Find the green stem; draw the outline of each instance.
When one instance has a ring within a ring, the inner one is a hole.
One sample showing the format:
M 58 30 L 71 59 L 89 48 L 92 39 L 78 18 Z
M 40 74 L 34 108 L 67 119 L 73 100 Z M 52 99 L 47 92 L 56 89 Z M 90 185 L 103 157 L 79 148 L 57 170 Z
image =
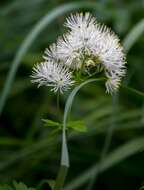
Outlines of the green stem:
M 63 188 L 64 182 L 67 175 L 68 169 L 68 167 L 66 166 L 61 165 L 59 170 L 58 174 L 54 188 L 54 190 L 62 190 Z
M 70 112 L 73 101 L 75 96 L 80 89 L 85 85 L 92 82 L 98 82 L 103 81 L 106 79 L 104 78 L 100 78 L 98 79 L 90 79 L 86 81 L 85 81 L 78 86 L 74 88 L 74 89 L 70 94 L 66 102 L 64 113 L 63 121 L 62 136 L 62 143 L 61 160 L 61 164 L 56 181 L 54 188 L 54 190 L 62 190 L 66 176 L 67 176 L 68 169 L 70 164 L 69 163 L 69 156 L 67 144 L 66 131 L 66 126 L 68 115 Z
M 62 190 L 62 189 L 64 185 L 65 179 L 67 175 L 69 166 L 69 161 L 68 150 L 67 146 L 66 137 L 65 127 L 63 127 L 62 132 L 62 144 L 61 159 L 61 163 L 57 178 L 56 177 L 55 187 L 54 185 L 54 190 Z
M 63 126 L 62 131 L 62 145 L 61 158 L 61 162 L 60 166 L 56 180 L 54 187 L 54 190 L 62 190 L 64 185 L 65 179 L 66 178 L 69 166 L 67 163 L 69 163 L 68 152 L 66 138 L 66 122 Z M 57 96 L 57 108 L 58 116 L 59 122 L 61 118 L 60 115 L 60 93 L 58 93 Z
M 60 114 L 60 92 L 58 92 L 57 95 L 57 113 L 58 121 L 60 122 L 61 117 Z
M 56 180 L 54 188 L 54 190 L 62 190 L 62 189 L 64 185 L 65 179 L 67 175 L 69 166 L 69 160 L 68 151 L 66 139 L 66 134 L 65 129 L 63 126 L 62 133 L 62 144 L 61 159 L 61 163 L 60 167 Z

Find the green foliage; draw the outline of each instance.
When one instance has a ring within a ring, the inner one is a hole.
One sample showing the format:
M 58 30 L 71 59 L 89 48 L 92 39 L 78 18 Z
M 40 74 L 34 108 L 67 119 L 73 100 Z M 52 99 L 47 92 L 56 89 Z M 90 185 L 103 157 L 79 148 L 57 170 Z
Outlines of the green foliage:
M 80 120 L 76 121 L 71 121 L 67 123 L 67 127 L 70 128 L 71 128 L 76 131 L 79 132 L 87 132 L 87 129 L 84 121 L 83 120 Z
M 0 190 L 15 190 L 13 188 L 8 185 L 0 185 Z
M 62 124 L 59 123 L 48 119 L 42 119 L 43 123 L 44 121 L 44 126 L 47 127 L 55 127 L 62 128 Z
M 24 183 L 20 182 L 19 183 L 15 182 L 13 183 L 13 187 L 10 186 L 6 184 L 4 185 L 0 185 L 0 190 L 36 190 L 33 188 L 28 188 Z
M 71 128 L 72 129 L 76 131 L 77 132 L 87 132 L 87 129 L 84 121 L 83 120 L 80 120 L 76 121 L 69 121 L 67 124 L 67 129 Z M 47 127 L 56 127 L 60 129 L 62 129 L 63 125 L 60 123 L 47 119 L 42 119 L 43 123 L 44 121 L 44 126 Z
M 144 186 L 143 186 L 138 190 L 144 190 Z
M 28 188 L 24 183 L 20 182 L 21 183 L 14 182 L 14 186 L 15 190 L 36 190 L 33 188 Z

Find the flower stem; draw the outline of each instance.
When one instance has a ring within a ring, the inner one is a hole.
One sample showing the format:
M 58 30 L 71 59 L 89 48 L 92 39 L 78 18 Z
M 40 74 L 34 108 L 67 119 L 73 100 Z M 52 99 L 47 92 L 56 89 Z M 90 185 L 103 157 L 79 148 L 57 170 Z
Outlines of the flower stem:
M 69 166 L 68 163 L 68 152 L 67 148 L 66 133 L 66 129 L 63 125 L 62 132 L 62 145 L 61 158 L 61 162 L 57 177 L 55 182 L 54 189 L 55 190 L 62 190 L 64 185 L 65 179 L 66 178 Z M 60 112 L 60 94 L 58 91 L 57 98 L 57 113 L 58 119 L 60 122 L 61 117 Z
M 64 185 L 65 179 L 67 175 L 69 167 L 69 158 L 67 145 L 66 136 L 65 128 L 63 126 L 62 133 L 62 145 L 61 158 L 61 162 L 58 174 L 56 180 L 54 187 L 54 190 L 62 190 Z
M 58 92 L 57 95 L 57 113 L 58 121 L 60 121 L 60 117 L 61 119 L 60 114 L 60 92 Z
M 64 186 L 65 179 L 67 175 L 68 169 L 68 167 L 66 166 L 61 165 L 59 170 L 58 174 L 54 188 L 54 190 L 62 190 L 63 188 L 63 184 Z

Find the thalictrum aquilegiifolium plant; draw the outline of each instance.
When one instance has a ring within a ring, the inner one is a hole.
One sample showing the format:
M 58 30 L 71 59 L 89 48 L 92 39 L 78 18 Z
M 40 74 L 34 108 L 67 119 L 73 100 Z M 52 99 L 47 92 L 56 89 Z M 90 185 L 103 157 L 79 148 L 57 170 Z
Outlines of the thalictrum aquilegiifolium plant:
M 45 50 L 43 57 L 43 61 L 34 65 L 31 77 L 31 82 L 36 83 L 38 87 L 42 86 L 46 86 L 50 87 L 53 92 L 58 94 L 58 96 L 68 90 L 75 87 L 68 99 L 65 109 L 66 114 L 64 114 L 63 126 L 62 131 L 62 147 L 61 166 L 54 186 L 54 190 L 61 190 L 63 186 L 69 165 L 69 159 L 67 147 L 66 136 L 66 118 L 71 106 L 73 98 L 79 89 L 87 83 L 92 82 L 99 80 L 104 80 L 105 82 L 106 92 L 112 94 L 116 93 L 118 91 L 122 78 L 126 72 L 126 65 L 125 55 L 123 51 L 123 48 L 120 44 L 119 39 L 115 33 L 105 25 L 98 22 L 97 19 L 87 12 L 88 13 L 81 13 L 71 14 L 63 25 L 67 28 L 67 32 L 62 36 L 57 39 L 56 43 L 54 43 Z

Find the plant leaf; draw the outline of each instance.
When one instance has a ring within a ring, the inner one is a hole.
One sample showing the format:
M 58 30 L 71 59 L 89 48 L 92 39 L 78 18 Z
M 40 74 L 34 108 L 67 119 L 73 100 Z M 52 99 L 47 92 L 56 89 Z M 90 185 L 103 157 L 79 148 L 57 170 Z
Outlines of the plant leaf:
M 87 130 L 85 123 L 83 120 L 79 120 L 75 121 L 69 121 L 67 124 L 67 128 L 70 128 L 78 132 L 86 132 Z M 47 127 L 55 127 L 62 128 L 62 124 L 48 119 L 42 119 L 43 123 L 44 121 L 44 126 Z
M 14 181 L 13 184 L 14 188 L 13 188 L 10 186 L 6 184 L 2 185 L 0 185 L 0 190 L 35 190 L 35 188 L 29 188 L 23 183 L 22 182 L 18 183 Z
M 79 120 L 77 121 L 71 121 L 67 123 L 67 127 L 70 128 L 71 128 L 78 132 L 87 132 L 87 129 L 84 121 L 83 120 Z
M 4 184 L 6 185 L 0 185 L 0 190 L 15 190 L 9 186 L 10 185 Z
M 44 126 L 49 127 L 60 127 L 62 125 L 60 123 L 47 119 L 42 119 L 43 123 L 44 121 Z
M 21 182 L 17 183 L 18 182 L 13 182 L 13 183 L 15 190 L 36 190 L 33 188 L 28 188 L 25 184 Z

